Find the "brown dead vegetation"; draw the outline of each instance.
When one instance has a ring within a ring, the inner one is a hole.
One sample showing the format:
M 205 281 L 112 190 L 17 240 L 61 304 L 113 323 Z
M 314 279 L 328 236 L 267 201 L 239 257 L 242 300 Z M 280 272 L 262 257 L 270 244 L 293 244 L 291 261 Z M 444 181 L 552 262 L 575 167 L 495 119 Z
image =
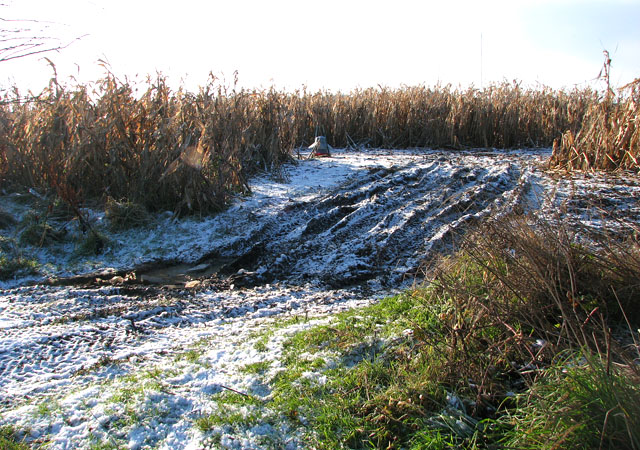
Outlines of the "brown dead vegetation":
M 505 83 L 482 89 L 455 89 L 450 86 L 389 88 L 380 87 L 344 93 L 237 89 L 225 85 L 214 78 L 196 93 L 171 90 L 162 76 L 150 80 L 141 96 L 128 81 L 122 82 L 109 73 L 103 80 L 91 85 L 81 85 L 71 88 L 61 86 L 56 79 L 34 101 L 22 102 L 17 94 L 0 106 L 0 184 L 32 187 L 44 192 L 52 192 L 76 205 L 81 201 L 115 199 L 137 203 L 151 211 L 167 209 L 181 213 L 208 212 L 222 209 L 233 195 L 248 191 L 247 178 L 257 170 L 276 170 L 299 146 L 311 144 L 317 134 L 323 134 L 334 147 L 361 146 L 396 148 L 423 147 L 452 148 L 495 147 L 499 148 L 548 146 L 564 132 L 579 133 L 585 113 L 599 107 L 598 94 L 593 90 L 556 91 L 546 88 L 526 89 L 515 83 Z
M 615 100 L 609 94 L 602 101 L 592 104 L 589 108 L 585 116 L 583 125 L 577 134 L 570 130 L 564 133 L 561 138 L 554 141 L 553 155 L 549 165 L 570 170 L 625 170 L 640 171 L 640 126 L 638 121 L 640 116 L 640 78 L 622 88 L 619 99 Z

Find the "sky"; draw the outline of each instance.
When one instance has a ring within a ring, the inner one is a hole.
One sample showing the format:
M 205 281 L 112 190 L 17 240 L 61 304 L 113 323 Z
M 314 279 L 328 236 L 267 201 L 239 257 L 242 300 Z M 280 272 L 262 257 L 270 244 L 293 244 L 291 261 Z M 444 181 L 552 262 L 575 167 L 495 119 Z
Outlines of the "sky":
M 54 73 L 44 55 L 55 64 L 60 83 L 89 83 L 104 77 L 107 68 L 119 78 L 141 83 L 159 72 L 166 76 L 173 87 L 183 86 L 192 91 L 205 84 L 211 73 L 230 85 L 237 70 L 240 87 L 259 88 L 326 90 L 347 92 L 356 88 L 386 86 L 451 84 L 457 87 L 484 87 L 492 83 L 516 80 L 525 86 L 563 88 L 593 86 L 604 62 L 603 49 L 611 52 L 611 85 L 619 87 L 640 76 L 640 0 L 583 1 L 511 0 L 468 0 L 431 1 L 325 0 L 319 3 L 303 0 L 173 0 L 0 0 L 0 18 L 37 20 L 38 22 L 1 22 L 0 26 L 46 26 L 45 34 L 68 46 L 60 51 L 0 62 L 0 87 L 14 86 L 36 92 L 46 86 Z

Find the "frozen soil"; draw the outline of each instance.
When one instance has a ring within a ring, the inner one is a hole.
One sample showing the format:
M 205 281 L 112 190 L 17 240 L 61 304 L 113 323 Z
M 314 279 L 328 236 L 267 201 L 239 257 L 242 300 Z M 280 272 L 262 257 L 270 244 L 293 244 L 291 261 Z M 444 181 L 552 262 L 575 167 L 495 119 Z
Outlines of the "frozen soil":
M 3 282 L 0 294 L 0 425 L 13 425 L 31 445 L 46 443 L 50 449 L 92 448 L 305 448 L 305 423 L 293 422 L 268 407 L 271 378 L 283 367 L 279 359 L 285 339 L 296 331 L 325 320 L 338 311 L 367 304 L 418 281 L 427 257 L 450 251 L 472 223 L 514 210 L 566 221 L 578 229 L 602 232 L 638 232 L 640 185 L 637 176 L 577 175 L 570 177 L 541 170 L 549 151 L 377 151 L 336 151 L 333 158 L 305 160 L 286 168 L 280 181 L 263 176 L 252 183 L 253 196 L 240 199 L 226 211 L 213 217 L 178 220 L 160 213 L 148 228 L 108 234 L 110 245 L 100 257 L 79 256 L 72 242 L 63 242 L 44 249 L 26 249 L 41 265 L 40 275 Z M 225 393 L 241 393 L 263 402 L 257 417 L 248 406 L 230 406 L 217 400 Z M 2 208 L 18 218 L 28 209 L 12 195 L 0 198 Z M 203 427 L 202 419 L 231 409 L 236 412 L 236 419 Z M 86 211 L 97 228 L 103 225 L 104 215 L 97 211 Z M 248 370 L 262 362 L 264 371 Z

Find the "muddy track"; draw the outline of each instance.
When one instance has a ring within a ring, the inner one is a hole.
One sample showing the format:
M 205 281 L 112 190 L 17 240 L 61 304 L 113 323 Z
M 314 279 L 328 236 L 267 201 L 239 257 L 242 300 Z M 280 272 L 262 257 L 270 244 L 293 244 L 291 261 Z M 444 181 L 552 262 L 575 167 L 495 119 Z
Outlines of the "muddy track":
M 417 274 L 424 259 L 434 252 L 446 251 L 452 240 L 461 237 L 466 226 L 489 214 L 509 197 L 514 197 L 521 171 L 506 162 L 494 168 L 470 167 L 453 169 L 450 161 L 445 159 L 427 164 L 412 164 L 399 168 L 395 167 L 375 169 L 312 202 L 294 202 L 272 221 L 268 231 L 253 236 L 256 242 L 249 242 L 249 250 L 226 268 L 230 272 L 243 269 L 251 274 L 245 277 L 245 283 L 256 284 L 277 281 L 291 283 L 318 282 L 333 288 L 340 288 L 375 279 L 385 286 L 391 286 Z

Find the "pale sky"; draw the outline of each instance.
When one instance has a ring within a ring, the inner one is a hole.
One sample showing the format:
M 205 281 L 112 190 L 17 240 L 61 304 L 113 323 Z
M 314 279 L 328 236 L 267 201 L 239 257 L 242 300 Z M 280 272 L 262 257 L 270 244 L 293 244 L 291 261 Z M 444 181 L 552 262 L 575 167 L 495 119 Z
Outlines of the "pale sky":
M 347 92 L 355 87 L 450 84 L 465 87 L 517 79 L 527 87 L 542 84 L 556 88 L 588 85 L 599 73 L 604 59 L 602 51 L 608 49 L 612 57 L 611 80 L 616 87 L 640 77 L 640 1 L 517 1 L 441 0 L 433 1 L 387 0 L 327 0 L 314 2 L 301 0 L 235 0 L 219 1 L 173 0 L 1 0 L 0 18 L 29 19 L 52 22 L 47 32 L 67 42 L 78 36 L 87 35 L 60 52 L 47 54 L 57 67 L 59 80 L 68 82 L 71 75 L 81 82 L 95 81 L 106 73 L 97 61 L 106 60 L 115 76 L 141 81 L 158 71 L 166 75 L 174 88 L 183 83 L 190 91 L 205 83 L 210 72 L 230 80 L 237 69 L 241 86 L 296 89 L 306 85 L 310 90 L 325 89 Z M 53 75 L 47 63 L 40 55 L 0 64 L 0 85 L 41 90 Z

